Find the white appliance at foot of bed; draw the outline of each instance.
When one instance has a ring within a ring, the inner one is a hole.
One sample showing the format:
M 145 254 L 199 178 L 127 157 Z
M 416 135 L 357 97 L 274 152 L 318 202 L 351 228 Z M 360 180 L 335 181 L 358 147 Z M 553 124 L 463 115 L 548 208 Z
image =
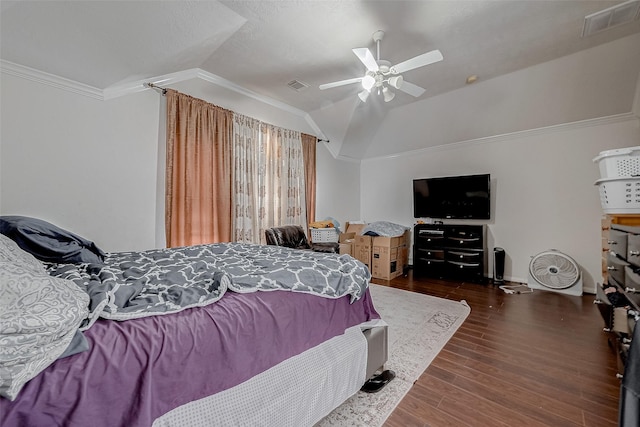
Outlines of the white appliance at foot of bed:
M 388 357 L 388 326 L 383 320 L 373 320 L 347 329 L 344 333 L 281 363 L 239 385 L 211 396 L 180 406 L 155 420 L 152 427 L 175 427 L 187 425 L 191 427 L 238 426 L 313 426 L 359 390 L 367 379 L 381 369 Z

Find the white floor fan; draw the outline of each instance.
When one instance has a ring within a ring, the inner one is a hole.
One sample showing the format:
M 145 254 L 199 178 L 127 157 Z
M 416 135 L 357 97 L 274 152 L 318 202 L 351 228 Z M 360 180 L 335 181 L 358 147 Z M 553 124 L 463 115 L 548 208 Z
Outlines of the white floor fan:
M 550 249 L 533 256 L 530 262 L 529 268 L 528 287 L 532 289 L 538 289 L 578 296 L 582 295 L 582 277 L 581 272 L 577 264 L 572 258 L 565 254 L 554 249 Z

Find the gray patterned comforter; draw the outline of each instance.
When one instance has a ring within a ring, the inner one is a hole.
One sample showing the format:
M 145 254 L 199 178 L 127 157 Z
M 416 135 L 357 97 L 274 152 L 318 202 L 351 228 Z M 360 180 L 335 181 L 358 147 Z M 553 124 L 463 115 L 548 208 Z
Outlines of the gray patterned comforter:
M 242 293 L 261 291 L 284 290 L 309 293 L 328 298 L 338 298 L 350 294 L 352 302 L 364 294 L 371 276 L 365 265 L 349 256 L 290 249 L 284 247 L 234 243 L 214 244 L 136 252 L 109 253 L 104 264 L 52 264 L 47 267 L 51 275 L 72 280 L 90 295 L 89 315 L 80 329 L 86 330 L 99 318 L 122 320 L 172 313 L 193 307 L 204 306 L 218 301 L 227 290 Z

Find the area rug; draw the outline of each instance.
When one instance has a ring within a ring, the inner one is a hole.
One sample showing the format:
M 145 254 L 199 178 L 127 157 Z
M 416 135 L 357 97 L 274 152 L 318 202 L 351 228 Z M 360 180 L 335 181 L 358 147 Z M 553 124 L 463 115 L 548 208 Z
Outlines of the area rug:
M 419 377 L 429 365 L 470 313 L 470 309 L 465 301 L 458 302 L 379 285 L 371 284 L 371 292 L 376 309 L 389 326 L 389 359 L 384 368 L 394 370 L 397 377 L 382 390 L 374 394 L 358 392 L 321 421 L 315 426 L 360 426 L 373 427 L 382 425 Z

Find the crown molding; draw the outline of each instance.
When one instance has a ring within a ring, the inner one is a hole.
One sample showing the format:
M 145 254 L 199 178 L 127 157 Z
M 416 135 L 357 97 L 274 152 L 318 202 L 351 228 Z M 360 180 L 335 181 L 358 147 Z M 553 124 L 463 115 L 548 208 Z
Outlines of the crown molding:
M 100 89 L 48 73 L 0 59 L 0 72 L 8 74 L 77 94 L 101 100 L 110 100 L 127 95 L 150 90 L 144 83 L 152 83 L 158 86 L 165 86 L 197 78 L 222 87 L 294 115 L 302 117 L 316 133 L 318 139 L 327 139 L 308 113 L 304 111 L 279 101 L 259 94 L 228 80 L 199 68 L 194 68 L 164 75 L 113 85 L 104 89 Z
M 334 159 L 344 161 L 356 164 L 361 164 L 363 160 L 356 158 L 350 157 L 343 155 L 338 155 L 334 157 L 336 158 Z
M 104 96 L 105 100 L 112 99 L 148 90 L 151 89 L 144 84 L 151 83 L 158 86 L 164 86 L 192 79 L 197 78 L 199 69 L 193 68 L 155 77 L 147 78 L 125 83 L 110 86 L 104 89 Z
M 491 143 L 507 141 L 516 138 L 522 138 L 579 129 L 581 128 L 604 125 L 622 123 L 632 120 L 637 121 L 639 117 L 633 112 L 579 121 L 555 125 L 539 128 L 514 132 L 492 136 L 479 138 L 417 149 L 400 153 L 362 159 L 362 162 L 398 158 L 410 156 L 421 155 L 425 153 L 458 149 L 472 145 L 476 145 L 480 143 Z
M 104 100 L 103 91 L 97 88 L 35 69 L 10 62 L 5 60 L 0 60 L 0 72 L 11 75 L 70 92 L 95 99 Z
M 221 77 L 206 71 L 199 69 L 197 77 L 201 79 L 233 91 L 279 109 L 304 118 L 308 115 L 306 112 L 279 101 L 259 94 Z

